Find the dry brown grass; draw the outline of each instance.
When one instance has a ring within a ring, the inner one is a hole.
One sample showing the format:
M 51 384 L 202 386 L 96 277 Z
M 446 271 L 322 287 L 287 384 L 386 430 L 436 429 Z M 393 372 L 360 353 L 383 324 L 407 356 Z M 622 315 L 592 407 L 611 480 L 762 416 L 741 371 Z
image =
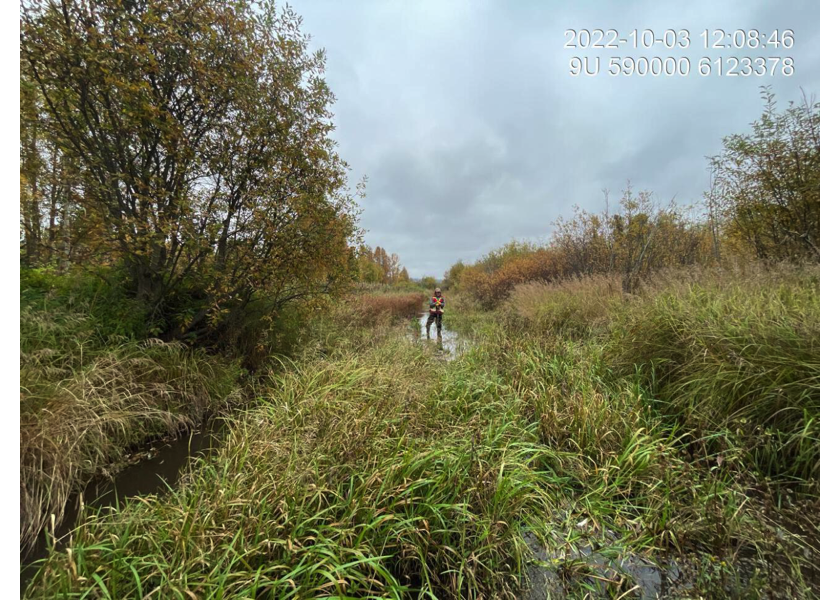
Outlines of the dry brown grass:
M 519 285 L 514 288 L 504 308 L 506 313 L 524 321 L 529 325 L 541 331 L 563 331 L 584 334 L 604 325 L 609 321 L 611 313 L 622 299 L 621 283 L 620 276 L 614 276 L 594 276 L 583 279 L 574 278 L 557 283 L 532 282 Z
M 351 314 L 351 318 L 365 322 L 372 322 L 383 318 L 398 319 L 415 317 L 422 310 L 424 297 L 421 292 L 405 294 L 366 294 L 354 296 L 347 302 L 347 308 Z

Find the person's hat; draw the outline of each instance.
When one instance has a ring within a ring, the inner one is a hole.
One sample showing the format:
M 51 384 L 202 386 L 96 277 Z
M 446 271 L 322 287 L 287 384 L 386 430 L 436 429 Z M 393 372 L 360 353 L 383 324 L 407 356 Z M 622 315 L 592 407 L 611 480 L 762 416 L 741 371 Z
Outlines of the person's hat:
M 435 288 L 434 292 L 437 293 L 441 292 L 441 289 L 439 288 Z

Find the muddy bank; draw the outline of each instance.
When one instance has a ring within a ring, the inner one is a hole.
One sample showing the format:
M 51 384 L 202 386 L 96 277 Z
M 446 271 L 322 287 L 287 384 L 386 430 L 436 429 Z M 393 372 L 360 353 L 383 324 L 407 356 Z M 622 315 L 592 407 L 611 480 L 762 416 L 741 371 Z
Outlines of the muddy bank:
M 104 509 L 121 505 L 128 499 L 136 496 L 163 493 L 176 484 L 194 457 L 205 455 L 220 444 L 227 430 L 226 422 L 222 419 L 217 419 L 202 427 L 175 438 L 159 440 L 127 454 L 111 477 L 102 476 L 91 481 L 82 491 L 72 495 L 65 506 L 65 518 L 55 525 L 54 533 L 42 532 L 33 547 L 27 551 L 22 548 L 20 557 L 21 571 L 21 594 L 31 581 L 48 552 L 48 537 L 54 539 L 58 549 L 66 546 L 72 538 L 72 534 L 85 507 Z

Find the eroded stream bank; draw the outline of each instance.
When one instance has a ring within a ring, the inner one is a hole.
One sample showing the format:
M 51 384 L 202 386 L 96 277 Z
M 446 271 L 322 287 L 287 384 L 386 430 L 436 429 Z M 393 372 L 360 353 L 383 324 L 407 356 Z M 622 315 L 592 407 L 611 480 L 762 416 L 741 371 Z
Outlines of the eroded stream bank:
M 64 517 L 57 525 L 51 536 L 60 548 L 67 544 L 85 506 L 102 509 L 119 506 L 131 497 L 166 492 L 174 486 L 193 458 L 205 455 L 220 444 L 227 430 L 226 422 L 222 419 L 215 419 L 202 427 L 186 433 L 176 438 L 158 440 L 126 456 L 123 466 L 109 478 L 103 475 L 90 482 L 81 493 L 72 494 L 65 506 Z M 43 531 L 31 549 L 21 549 L 21 594 L 37 572 L 40 561 L 48 554 L 47 532 Z

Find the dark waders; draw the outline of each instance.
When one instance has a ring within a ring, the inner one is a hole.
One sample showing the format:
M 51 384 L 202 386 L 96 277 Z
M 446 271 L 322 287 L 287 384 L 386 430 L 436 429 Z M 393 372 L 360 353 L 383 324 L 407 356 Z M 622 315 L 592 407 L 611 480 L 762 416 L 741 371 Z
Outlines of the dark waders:
M 430 337 L 430 328 L 433 322 L 434 322 L 436 326 L 437 336 L 441 338 L 442 332 L 442 312 L 430 312 L 426 322 L 426 326 L 427 338 Z

